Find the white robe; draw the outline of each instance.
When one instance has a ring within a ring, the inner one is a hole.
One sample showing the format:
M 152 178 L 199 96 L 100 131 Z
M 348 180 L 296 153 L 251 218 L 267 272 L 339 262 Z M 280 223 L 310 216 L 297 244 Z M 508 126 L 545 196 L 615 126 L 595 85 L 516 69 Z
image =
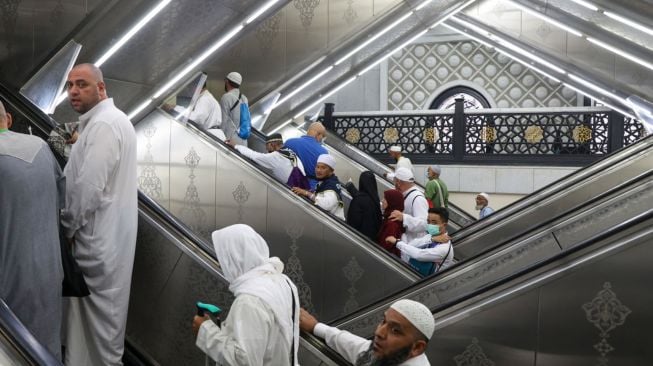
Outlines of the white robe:
M 340 201 L 336 192 L 332 190 L 327 190 L 315 194 L 315 204 L 320 207 L 328 211 L 335 216 L 344 221 L 345 220 L 344 209 Z
M 403 227 L 405 228 L 405 232 L 402 236 L 402 241 L 406 242 L 410 242 L 424 235 L 427 227 L 428 213 L 428 203 L 422 192 L 418 190 L 414 186 L 403 192 L 404 196 Z M 402 254 L 402 259 L 408 262 L 408 258 Z
M 203 90 L 197 100 L 195 104 L 191 109 L 188 118 L 207 129 L 215 127 L 221 127 L 222 121 L 222 111 L 219 103 L 211 93 L 207 90 Z
M 250 227 L 242 224 L 236 224 L 214 232 L 212 237 L 216 254 L 226 280 L 230 283 L 229 288 L 236 298 L 222 327 L 219 327 L 209 320 L 202 323 L 195 344 L 219 364 L 234 366 L 290 365 L 291 349 L 294 349 L 294 359 L 297 366 L 297 354 L 299 343 L 299 301 L 296 287 L 288 277 L 282 274 L 283 265 L 277 257 L 270 258 L 267 242 Z
M 272 174 L 284 183 L 287 182 L 293 168 L 292 161 L 277 151 L 270 153 L 260 153 L 252 150 L 245 146 L 237 145 L 234 147 L 242 154 L 255 162 L 262 167 L 272 172 Z M 303 164 L 299 158 L 296 158 L 297 165 L 301 172 L 305 175 Z
M 79 118 L 81 134 L 73 146 L 69 160 L 64 170 L 66 178 L 66 208 L 62 215 L 62 223 L 67 237 L 74 237 L 73 253 L 83 273 L 91 294 L 86 298 L 70 298 L 66 315 L 66 365 L 121 365 L 124 348 L 124 341 L 137 229 L 137 144 L 134 128 L 126 115 L 115 107 L 112 99 L 105 99 Z
M 239 89 L 233 89 L 223 95 L 220 101 L 222 112 L 222 119 L 223 123 L 222 130 L 223 130 L 227 140 L 234 141 L 235 144 L 247 146 L 247 141 L 238 137 L 238 131 L 240 127 L 240 104 L 236 105 L 237 103 L 240 91 Z M 244 93 L 241 97 L 240 101 L 244 103 L 249 103 Z
M 334 327 L 328 326 L 322 323 L 318 323 L 315 327 L 313 332 L 315 336 L 319 337 L 324 339 L 327 345 L 333 349 L 349 362 L 354 364 L 361 353 L 365 352 L 369 347 L 372 341 L 355 335 L 349 332 L 340 330 Z M 430 366 L 428 359 L 424 353 L 401 363 L 400 366 Z
M 412 163 L 410 159 L 402 156 L 397 160 L 397 162 L 395 166 L 395 171 L 399 168 L 405 168 L 411 171 L 412 174 L 415 175 Z M 394 173 L 388 173 L 387 175 L 387 179 L 391 181 L 393 181 L 395 176 Z
M 454 250 L 450 241 L 443 243 L 439 243 L 432 248 L 426 248 L 423 246 L 430 244 L 432 240 L 432 236 L 428 233 L 423 236 L 407 243 L 402 241 L 397 242 L 396 246 L 401 252 L 403 259 L 405 255 L 409 259 L 414 259 L 421 262 L 434 262 L 438 264 L 438 271 L 449 267 L 454 264 Z

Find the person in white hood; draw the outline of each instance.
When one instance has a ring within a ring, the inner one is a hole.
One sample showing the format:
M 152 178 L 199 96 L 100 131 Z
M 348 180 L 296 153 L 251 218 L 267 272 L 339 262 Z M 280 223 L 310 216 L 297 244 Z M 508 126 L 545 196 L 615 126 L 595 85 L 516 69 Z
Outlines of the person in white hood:
M 207 317 L 194 316 L 193 329 L 197 334 L 196 345 L 220 365 L 297 365 L 297 354 L 299 335 L 299 314 L 300 310 L 296 287 L 288 277 L 282 274 L 283 264 L 277 257 L 269 258 L 269 248 L 264 239 L 249 226 L 241 224 L 236 224 L 213 232 L 212 237 L 216 254 L 224 275 L 235 298 L 228 315 L 221 328 Z

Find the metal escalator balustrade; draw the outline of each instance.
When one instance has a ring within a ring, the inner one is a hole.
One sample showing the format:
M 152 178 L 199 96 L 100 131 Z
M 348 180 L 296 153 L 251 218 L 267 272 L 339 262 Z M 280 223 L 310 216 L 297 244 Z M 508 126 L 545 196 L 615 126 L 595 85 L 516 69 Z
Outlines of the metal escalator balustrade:
M 267 240 L 273 255 L 280 257 L 286 264 L 286 272 L 299 288 L 302 305 L 326 319 L 334 319 L 375 301 L 416 281 L 420 277 L 413 270 L 347 226 L 294 194 L 286 187 L 234 152 L 222 142 L 215 141 L 198 129 L 180 124 L 158 108 L 136 124 L 139 153 L 139 188 L 147 195 L 152 198 L 201 237 L 208 239 L 213 230 L 237 223 L 248 223 Z
M 538 225 L 549 221 L 553 218 L 574 210 L 593 198 L 604 193 L 612 190 L 625 182 L 636 180 L 649 172 L 653 159 L 653 136 L 649 136 L 602 159 L 597 162 L 547 186 L 493 214 L 473 225 L 454 234 L 453 240 L 457 258 L 466 258 L 474 255 L 486 248 L 503 243 Z
M 126 356 L 123 360 L 128 366 L 135 356 L 138 364 L 175 365 L 189 363 L 198 364 L 204 362 L 205 356 L 195 345 L 195 336 L 190 332 L 189 320 L 195 313 L 195 302 L 199 299 L 218 304 L 227 312 L 233 299 L 213 253 L 212 244 L 207 242 L 150 198 L 139 191 L 139 225 L 126 338 Z M 7 321 L 8 316 L 0 303 L 0 364 L 23 365 L 61 365 L 40 352 L 33 338 L 16 330 L 16 322 Z M 51 129 L 50 120 L 22 98 L 3 88 L 1 95 L 16 117 L 22 118 L 22 122 L 34 127 L 34 132 L 46 137 Z M 300 341 L 300 359 L 321 360 L 321 365 L 341 365 L 338 356 L 304 340 Z
M 431 307 L 436 321 L 435 333 L 426 352 L 432 364 L 444 364 L 455 363 L 561 365 L 593 364 L 597 358 L 607 364 L 607 355 L 618 348 L 618 354 L 611 354 L 610 360 L 620 365 L 643 365 L 653 359 L 653 352 L 644 346 L 648 343 L 647 331 L 653 323 L 648 313 L 653 300 L 641 279 L 646 276 L 652 256 L 651 245 L 653 241 L 653 210 L 649 210 L 610 226 L 600 225 L 595 234 L 568 250 L 511 274 L 463 297 Z M 370 311 L 362 311 L 357 316 L 357 322 L 366 324 L 365 330 L 350 328 L 345 322 L 339 326 L 365 337 L 371 337 L 374 329 L 381 319 L 379 315 L 371 316 Z M 395 299 L 391 299 L 378 306 L 384 311 Z
M 607 230 L 644 215 L 650 214 L 652 210 L 650 203 L 653 199 L 653 172 L 649 172 L 637 181 L 624 184 L 617 190 L 589 202 L 572 213 L 541 225 L 538 229 L 530 231 L 502 246 L 457 264 L 457 265 L 391 296 L 387 299 L 333 323 L 359 334 L 370 334 L 373 326 L 390 303 L 398 298 L 411 298 L 433 308 L 465 298 L 496 282 L 504 280 L 512 275 L 564 253 L 575 250 L 578 246 Z

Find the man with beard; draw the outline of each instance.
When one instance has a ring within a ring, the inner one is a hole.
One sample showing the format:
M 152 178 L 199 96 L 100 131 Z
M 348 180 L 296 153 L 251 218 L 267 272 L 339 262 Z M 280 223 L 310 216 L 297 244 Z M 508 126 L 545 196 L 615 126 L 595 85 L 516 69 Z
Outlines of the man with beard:
M 293 187 L 292 191 L 298 195 L 306 197 L 318 206 L 334 215 L 342 220 L 345 220 L 341 191 L 341 186 L 337 177 L 334 173 L 335 171 L 336 161 L 331 155 L 323 154 L 319 156 L 315 169 L 315 175 L 318 181 L 317 187 L 313 192 L 299 187 Z
M 300 329 L 324 339 L 328 346 L 332 348 L 348 361 L 357 366 L 429 366 L 430 364 L 425 354 L 426 349 L 435 327 L 433 316 L 429 309 L 421 303 L 412 300 L 402 299 L 393 303 L 385 313 L 382 322 L 377 326 L 373 339 L 369 340 L 318 322 L 317 319 L 303 309 L 300 310 Z

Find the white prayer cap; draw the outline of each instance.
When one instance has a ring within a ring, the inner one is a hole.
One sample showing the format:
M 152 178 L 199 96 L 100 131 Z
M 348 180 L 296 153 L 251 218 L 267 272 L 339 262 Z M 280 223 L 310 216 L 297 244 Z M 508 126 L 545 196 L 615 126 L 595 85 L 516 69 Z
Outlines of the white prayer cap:
M 402 152 L 402 150 L 400 146 L 394 145 L 389 148 L 389 151 L 394 152 Z
M 336 163 L 335 158 L 328 154 L 321 154 L 318 158 L 317 163 L 322 163 L 327 165 L 333 169 L 335 169 Z
M 400 167 L 401 168 L 397 168 L 394 174 L 394 178 L 405 182 L 413 182 L 414 180 L 414 176 L 412 172 L 408 168 Z
M 402 299 L 393 303 L 390 308 L 398 312 L 419 330 L 426 338 L 430 340 L 433 334 L 435 326 L 433 315 L 427 307 L 421 303 L 407 299 Z
M 430 165 L 430 169 L 435 173 L 439 175 L 440 173 L 441 175 L 441 167 L 438 165 Z
M 486 193 L 482 192 L 477 195 L 480 196 L 484 198 L 488 201 L 489 201 L 489 195 Z
M 225 77 L 229 80 L 239 85 L 242 83 L 242 75 L 237 72 L 231 72 Z

